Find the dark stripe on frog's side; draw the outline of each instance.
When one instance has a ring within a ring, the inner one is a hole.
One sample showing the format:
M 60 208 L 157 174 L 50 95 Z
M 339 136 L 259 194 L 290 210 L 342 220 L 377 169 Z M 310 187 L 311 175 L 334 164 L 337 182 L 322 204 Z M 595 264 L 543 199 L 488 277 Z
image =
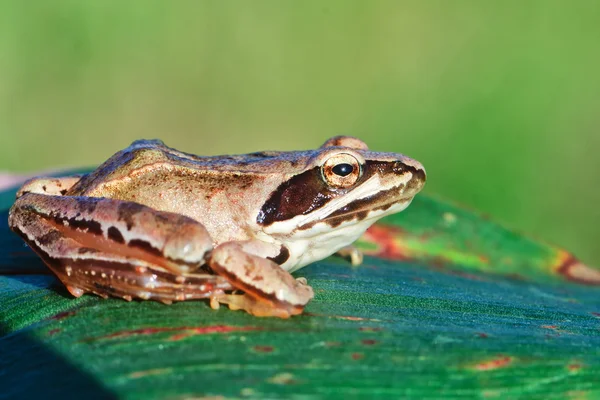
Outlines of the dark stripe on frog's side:
M 135 202 L 131 202 L 127 201 L 119 204 L 117 212 L 118 214 L 118 220 L 126 223 L 127 230 L 131 230 L 134 224 L 133 217 L 137 214 L 149 208 L 148 207 Z
M 69 227 L 72 228 L 78 229 L 85 232 L 101 236 L 103 232 L 101 225 L 99 222 L 93 220 L 79 219 L 64 217 L 53 215 L 48 215 L 37 213 L 39 215 L 43 218 L 48 219 L 52 219 L 55 223 L 60 224 L 64 224 L 64 222 L 67 222 Z
M 65 216 L 61 216 L 54 213 L 46 213 L 41 211 L 36 207 L 29 204 L 21 205 L 17 210 L 11 211 L 15 213 L 19 212 L 22 216 L 26 214 L 33 218 L 39 217 L 47 220 L 51 220 L 58 225 L 65 225 L 65 221 L 70 228 L 75 228 L 97 235 L 102 235 L 103 231 L 102 230 L 101 224 L 96 221 L 90 220 L 70 218 Z
M 281 265 L 285 263 L 289 258 L 290 257 L 290 253 L 287 247 L 283 246 L 280 247 L 280 253 L 276 256 L 272 257 L 268 257 L 266 258 L 274 262 L 279 265 Z
M 125 240 L 119 229 L 113 226 L 112 226 L 108 228 L 107 233 L 108 239 L 118 243 L 123 244 L 125 243 Z
M 142 250 L 148 253 L 153 254 L 157 256 L 167 258 L 163 254 L 161 250 L 154 247 L 148 242 L 144 240 L 140 239 L 132 239 L 126 244 L 130 247 L 137 248 Z

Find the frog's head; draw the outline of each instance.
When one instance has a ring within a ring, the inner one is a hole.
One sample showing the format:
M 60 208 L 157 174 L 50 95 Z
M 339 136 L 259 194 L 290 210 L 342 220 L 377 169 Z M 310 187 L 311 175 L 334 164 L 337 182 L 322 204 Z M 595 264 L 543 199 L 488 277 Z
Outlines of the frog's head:
M 400 154 L 369 151 L 367 145 L 358 138 L 339 136 L 330 139 L 318 149 L 303 155 L 301 170 L 290 176 L 271 193 L 258 214 L 256 221 L 261 227 L 263 233 L 274 238 L 285 245 L 289 251 L 289 258 L 282 265 L 285 269 L 293 271 L 311 262 L 325 257 L 350 244 L 363 234 L 366 229 L 381 217 L 404 210 L 423 186 L 426 180 L 425 170 L 419 162 Z

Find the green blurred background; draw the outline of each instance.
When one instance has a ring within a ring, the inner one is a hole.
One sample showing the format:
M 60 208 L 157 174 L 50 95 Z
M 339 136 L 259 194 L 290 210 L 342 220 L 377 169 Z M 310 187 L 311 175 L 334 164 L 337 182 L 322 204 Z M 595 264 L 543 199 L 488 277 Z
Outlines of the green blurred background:
M 590 264 L 600 264 L 599 158 L 600 144 L 600 1 L 349 1 L 190 1 L 115 0 L 31 1 L 0 1 L 0 170 L 23 172 L 59 167 L 96 165 L 135 139 L 160 137 L 170 146 L 198 154 L 240 153 L 269 149 L 313 149 L 330 136 L 346 132 L 363 138 L 373 149 L 403 152 L 423 162 L 429 171 L 428 191 L 484 211 L 504 224 L 569 248 Z

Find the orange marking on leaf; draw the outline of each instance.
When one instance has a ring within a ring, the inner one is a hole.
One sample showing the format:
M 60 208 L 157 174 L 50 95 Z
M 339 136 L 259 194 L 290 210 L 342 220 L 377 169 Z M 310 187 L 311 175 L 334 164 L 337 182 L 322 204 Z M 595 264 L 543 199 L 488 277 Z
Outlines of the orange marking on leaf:
M 389 259 L 400 260 L 404 260 L 408 258 L 406 253 L 398 244 L 398 237 L 404 236 L 404 231 L 398 227 L 376 224 L 370 227 L 365 233 L 364 238 L 377 245 L 379 249 L 372 251 L 365 251 L 366 253 Z
M 557 262 L 554 264 L 553 271 L 558 274 L 563 276 L 565 279 L 583 284 L 594 285 L 600 285 L 600 273 L 597 269 L 591 268 L 581 262 L 572 254 L 564 250 L 558 250 Z
M 360 353 L 352 353 L 352 355 L 351 356 L 353 360 L 359 360 L 364 358 L 364 354 Z
M 169 340 L 180 340 L 186 337 L 190 336 L 207 334 L 222 333 L 226 333 L 238 331 L 246 331 L 257 330 L 262 329 L 257 327 L 241 327 L 221 325 L 213 325 L 215 326 L 197 327 L 188 329 L 185 333 L 174 335 Z
M 567 367 L 569 371 L 574 372 L 575 372 L 583 368 L 583 365 L 579 363 L 572 363 L 567 366 Z
M 541 328 L 548 329 L 556 330 L 559 327 L 555 325 L 542 325 Z
M 57 328 L 53 329 L 52 328 L 49 332 L 48 330 L 48 335 L 51 336 L 61 331 L 61 329 Z
M 513 360 L 513 358 L 509 356 L 500 356 L 494 359 L 482 362 L 475 365 L 475 369 L 481 371 L 485 371 L 492 370 L 508 366 Z
M 478 332 L 477 335 L 481 338 L 488 338 L 488 335 L 487 334 L 482 332 Z

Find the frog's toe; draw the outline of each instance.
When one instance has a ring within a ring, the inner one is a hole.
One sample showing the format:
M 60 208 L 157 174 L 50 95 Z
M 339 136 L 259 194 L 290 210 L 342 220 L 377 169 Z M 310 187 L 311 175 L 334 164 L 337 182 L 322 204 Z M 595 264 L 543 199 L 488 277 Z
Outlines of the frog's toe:
M 85 292 L 83 289 L 73 286 L 69 285 L 66 285 L 66 287 L 70 294 L 77 298 L 82 296 Z
M 307 279 L 304 277 L 300 277 L 296 278 L 296 281 L 301 284 L 304 285 L 308 285 Z
M 355 267 L 361 265 L 363 262 L 364 257 L 362 252 L 356 247 L 352 245 L 344 247 L 337 252 L 338 255 L 349 260 L 352 266 Z
M 270 302 L 254 298 L 248 295 L 230 295 L 224 294 L 217 297 L 213 297 L 211 300 L 211 306 L 214 310 L 219 308 L 219 303 L 227 304 L 230 310 L 243 310 L 254 316 L 261 317 L 268 317 L 289 318 L 290 316 L 302 313 L 303 308 L 293 307 L 288 308 L 276 307 Z M 216 306 L 212 304 L 214 300 L 216 302 Z

